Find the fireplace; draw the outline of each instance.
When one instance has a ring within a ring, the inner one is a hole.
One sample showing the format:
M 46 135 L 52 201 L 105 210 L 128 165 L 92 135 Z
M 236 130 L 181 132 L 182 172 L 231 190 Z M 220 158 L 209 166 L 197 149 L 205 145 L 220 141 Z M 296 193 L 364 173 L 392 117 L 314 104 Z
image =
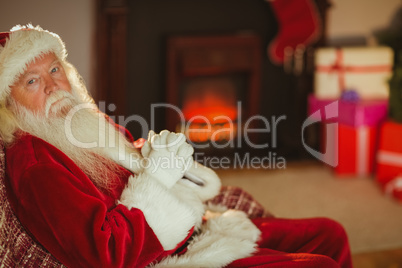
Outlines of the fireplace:
M 273 64 L 264 52 L 278 33 L 278 22 L 269 2 L 262 0 L 173 0 L 165 1 L 155 0 L 139 1 L 117 0 L 97 0 L 97 17 L 96 84 L 96 101 L 106 101 L 106 108 L 110 104 L 117 108 L 104 111 L 116 118 L 122 117 L 123 125 L 137 138 L 146 138 L 149 128 L 158 132 L 164 129 L 175 131 L 178 119 L 174 112 L 169 116 L 165 108 L 153 108 L 157 104 L 169 102 L 183 110 L 184 86 L 192 83 L 191 79 L 208 79 L 229 78 L 235 86 L 235 99 L 240 101 L 244 119 L 253 114 L 259 114 L 268 119 L 286 114 L 287 119 L 281 122 L 276 134 L 277 142 L 276 151 L 280 154 L 295 159 L 305 157 L 306 151 L 301 143 L 300 133 L 301 123 L 305 119 L 307 98 L 312 89 L 312 79 L 310 69 L 297 76 L 284 71 L 282 66 Z M 208 48 L 204 49 L 199 48 L 183 50 L 179 44 L 168 52 L 167 45 L 174 39 L 202 37 L 216 35 L 235 37 L 238 32 L 252 32 L 259 36 L 262 41 L 259 50 L 262 69 L 254 71 L 252 66 L 258 66 L 250 59 L 247 66 L 241 67 L 242 57 L 255 58 L 249 54 L 236 52 L 239 48 L 230 46 L 229 42 L 217 49 Z M 312 47 L 325 45 L 326 29 L 326 15 L 330 0 L 315 0 L 323 22 L 321 39 Z M 271 149 L 273 133 L 263 135 L 256 133 L 261 140 L 258 144 L 269 144 Z M 215 125 L 215 132 L 232 127 L 222 123 Z M 319 143 L 315 135 L 309 135 L 317 147 Z M 261 71 L 261 91 L 258 90 L 258 77 Z M 266 150 L 251 151 L 265 155 Z M 233 131 L 221 131 L 223 136 Z M 175 68 L 167 68 L 166 62 Z M 235 60 L 231 63 L 229 53 Z M 204 136 L 213 137 L 209 134 Z M 215 138 L 220 139 L 217 134 Z
M 237 117 L 236 98 L 237 100 L 236 86 L 231 77 L 198 77 L 196 78 L 191 78 L 183 84 L 180 96 L 181 100 L 180 105 L 185 122 L 184 131 L 188 139 L 195 143 L 205 143 L 209 141 L 220 142 L 224 142 L 234 138 L 237 125 Z M 181 131 L 183 126 L 181 123 L 176 125 L 176 131 Z
M 250 34 L 238 34 L 240 35 L 200 36 L 176 36 L 168 38 L 167 47 L 167 102 L 178 107 L 181 112 L 181 118 L 176 111 L 168 110 L 166 114 L 166 120 L 168 128 L 176 131 L 185 133 L 189 141 L 194 144 L 196 148 L 208 148 L 213 151 L 213 144 L 223 145 L 236 138 L 240 138 L 238 129 L 242 127 L 238 121 L 240 114 L 249 117 L 259 113 L 258 101 L 261 84 L 261 73 L 262 45 L 258 35 Z M 214 146 L 225 150 L 225 146 Z
M 210 36 L 176 36 L 168 38 L 167 47 L 167 102 L 176 106 L 182 111 L 182 117 L 178 116 L 177 111 L 166 111 L 166 121 L 169 129 L 184 132 L 192 144 L 204 144 L 206 148 L 210 142 L 224 144 L 238 136 L 238 122 L 239 110 L 246 116 L 257 114 L 259 110 L 258 101 L 261 84 L 261 42 L 259 36 L 251 34 L 243 35 Z

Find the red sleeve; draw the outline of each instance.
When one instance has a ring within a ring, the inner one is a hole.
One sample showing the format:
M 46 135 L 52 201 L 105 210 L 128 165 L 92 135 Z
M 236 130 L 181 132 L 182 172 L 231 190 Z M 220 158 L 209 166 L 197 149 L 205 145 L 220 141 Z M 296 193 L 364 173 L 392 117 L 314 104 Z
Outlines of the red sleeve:
M 71 267 L 143 267 L 164 254 L 163 249 L 156 236 L 146 222 L 143 213 L 137 209 L 128 210 L 124 205 L 118 205 L 109 212 L 100 194 L 94 190 L 94 186 L 86 176 L 79 177 L 75 176 L 66 168 L 60 165 L 40 162 L 28 168 L 18 179 L 11 182 L 17 204 L 16 211 L 17 216 L 23 224 L 42 245 L 64 264 Z

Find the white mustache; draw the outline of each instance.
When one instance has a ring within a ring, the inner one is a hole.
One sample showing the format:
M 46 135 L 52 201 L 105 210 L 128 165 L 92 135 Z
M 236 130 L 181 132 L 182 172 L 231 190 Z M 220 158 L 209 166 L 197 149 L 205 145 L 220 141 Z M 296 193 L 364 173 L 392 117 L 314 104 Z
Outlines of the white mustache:
M 64 90 L 59 90 L 55 91 L 50 95 L 46 101 L 45 112 L 45 116 L 48 117 L 49 117 L 49 115 L 52 105 L 56 102 L 63 99 L 63 98 L 67 98 L 72 100 L 73 98 L 72 94 Z

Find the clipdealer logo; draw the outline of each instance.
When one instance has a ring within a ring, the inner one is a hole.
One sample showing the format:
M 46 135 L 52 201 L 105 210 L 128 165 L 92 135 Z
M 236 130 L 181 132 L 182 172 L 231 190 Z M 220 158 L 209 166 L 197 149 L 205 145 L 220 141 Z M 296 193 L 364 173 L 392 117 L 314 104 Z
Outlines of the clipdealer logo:
M 338 164 L 338 123 L 335 121 L 338 117 L 338 101 L 334 101 L 326 106 L 322 109 L 315 112 L 308 117 L 304 122 L 302 126 L 302 142 L 305 149 L 313 156 L 317 159 L 335 168 Z M 325 122 L 325 151 L 324 153 L 317 151 L 310 147 L 305 143 L 304 133 L 305 128 L 317 122 Z M 324 116 L 321 116 L 323 112 Z
M 310 115 L 304 122 L 301 129 L 301 141 L 305 149 L 313 156 L 319 160 L 333 167 L 338 166 L 338 124 L 336 119 L 338 118 L 338 101 L 334 101 L 323 108 Z M 229 130 L 236 130 L 236 135 L 227 140 L 224 144 L 216 143 L 213 138 L 208 145 L 218 149 L 223 147 L 234 148 L 241 148 L 244 142 L 253 149 L 277 148 L 277 129 L 280 122 L 286 120 L 286 116 L 284 115 L 278 117 L 274 116 L 270 120 L 261 115 L 256 115 L 247 119 L 244 124 L 238 124 L 242 127 L 237 128 L 233 128 L 234 123 L 228 119 L 228 124 L 232 127 L 220 129 L 214 132 L 220 132 L 224 131 L 234 134 Z M 215 162 L 221 168 L 234 165 L 240 168 L 254 167 L 277 168 L 286 168 L 286 160 L 274 152 L 269 151 L 265 157 L 253 157 L 248 153 L 241 156 L 235 153 L 234 158 L 209 158 L 204 155 L 193 155 L 197 160 L 205 165 L 215 165 Z M 125 158 L 125 148 L 123 143 L 114 144 L 115 140 L 114 138 L 106 138 L 108 133 L 103 121 L 99 120 L 99 139 L 95 142 L 85 142 L 77 140 L 72 133 L 72 119 L 75 113 L 82 109 L 94 109 L 93 104 L 82 104 L 72 108 L 66 118 L 65 133 L 72 144 L 82 148 L 109 147 L 119 147 L 119 156 Z M 161 103 L 151 105 L 151 126 L 149 126 L 147 121 L 139 115 L 132 115 L 128 117 L 120 116 L 117 118 L 111 117 L 112 120 L 121 126 L 126 127 L 128 123 L 133 122 L 139 123 L 144 137 L 148 135 L 149 129 L 154 129 L 154 110 L 161 107 L 175 110 L 180 115 L 181 125 L 185 127 L 180 132 L 188 134 L 189 130 L 195 132 L 201 132 L 205 130 L 192 130 L 184 118 L 184 116 L 179 108 L 170 104 Z M 311 125 L 320 122 L 325 124 L 325 152 L 317 151 L 307 145 L 305 141 L 305 129 Z M 249 135 L 254 132 L 271 134 L 271 141 L 260 144 L 253 143 L 249 138 Z M 263 127 L 255 129 L 250 127 L 252 121 L 260 120 L 263 124 Z M 195 144 L 190 141 L 194 148 L 204 148 L 202 144 Z M 238 115 L 241 120 L 241 104 L 238 102 Z M 99 106 L 101 110 L 105 110 L 105 103 L 101 102 Z M 214 123 L 205 118 L 205 122 L 210 125 Z M 112 144 L 105 144 L 110 142 L 114 143 Z M 240 139 L 241 136 L 244 140 Z

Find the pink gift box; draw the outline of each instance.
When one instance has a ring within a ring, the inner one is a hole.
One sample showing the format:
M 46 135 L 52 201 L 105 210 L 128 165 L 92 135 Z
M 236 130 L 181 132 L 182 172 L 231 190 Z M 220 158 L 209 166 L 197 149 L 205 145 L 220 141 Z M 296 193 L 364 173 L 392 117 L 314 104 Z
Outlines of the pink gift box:
M 388 100 L 362 100 L 354 102 L 342 100 L 332 99 L 318 99 L 315 95 L 311 94 L 308 99 L 308 113 L 314 117 L 314 113 L 319 110 L 324 111 L 324 107 L 333 102 L 338 102 L 338 122 L 347 125 L 356 127 L 359 126 L 376 126 L 380 124 L 386 120 L 388 112 Z

